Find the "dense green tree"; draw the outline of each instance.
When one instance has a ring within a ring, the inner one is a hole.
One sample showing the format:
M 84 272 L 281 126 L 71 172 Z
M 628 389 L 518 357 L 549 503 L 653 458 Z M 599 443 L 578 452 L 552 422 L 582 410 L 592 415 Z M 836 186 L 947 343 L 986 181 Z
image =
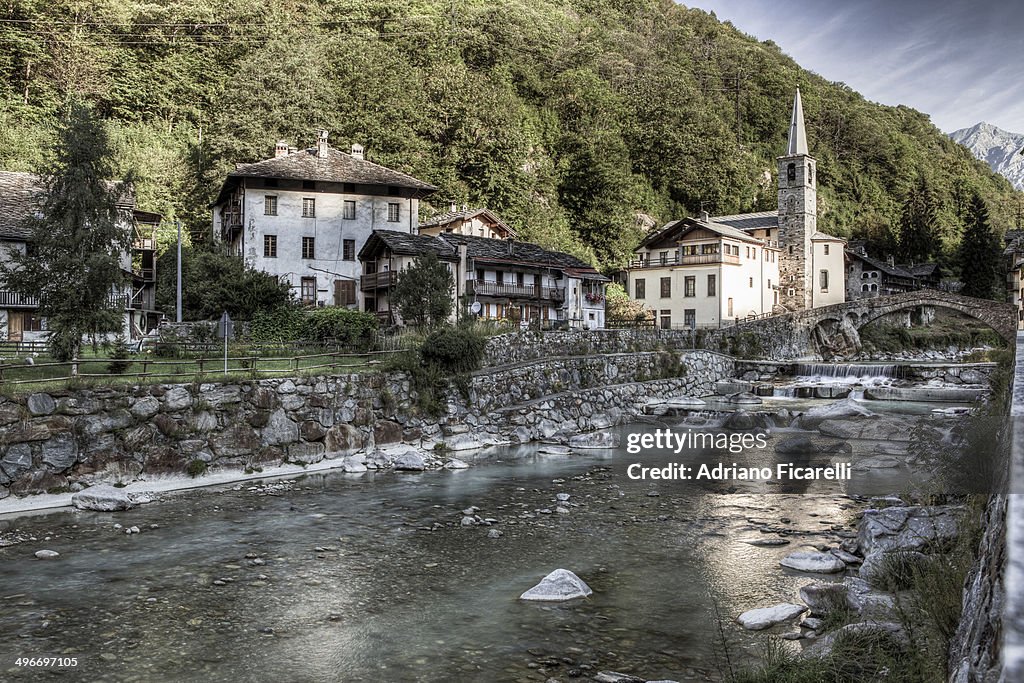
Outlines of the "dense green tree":
M 247 266 L 241 258 L 216 246 L 199 245 L 182 249 L 182 294 L 183 320 L 203 320 L 218 319 L 225 310 L 235 319 L 249 320 L 259 311 L 271 311 L 288 305 L 293 301 L 289 285 L 281 282 L 278 278 Z M 171 318 L 176 308 L 176 249 L 165 252 L 158 260 L 157 307 Z
M 993 231 L 986 202 L 976 191 L 972 196 L 966 211 L 966 226 L 959 253 L 959 265 L 963 286 L 962 293 L 972 297 L 1001 299 L 1003 294 L 1000 290 L 1001 256 L 999 241 Z
M 937 222 L 936 213 L 937 209 L 931 185 L 923 174 L 919 174 L 914 184 L 909 189 L 902 206 L 899 221 L 899 252 L 902 259 L 909 262 L 920 263 L 928 261 L 936 250 Z
M 67 118 L 60 124 L 51 160 L 38 171 L 43 184 L 38 210 L 25 219 L 29 247 L 24 251 L 11 250 L 10 260 L 0 263 L 0 277 L 8 289 L 39 299 L 39 313 L 46 318 L 52 355 L 60 361 L 76 356 L 85 335 L 92 337 L 121 330 L 125 308 L 112 296 L 126 279 L 122 266 L 131 244 L 131 217 L 127 213 L 131 197 L 131 179 L 113 183 L 109 139 L 104 126 L 87 107 L 75 104 L 68 109 Z
M 453 310 L 454 279 L 451 272 L 445 264 L 441 262 L 433 252 L 427 252 L 401 271 L 390 294 L 390 301 L 401 317 L 404 323 L 417 327 L 425 327 L 441 324 L 447 321 Z

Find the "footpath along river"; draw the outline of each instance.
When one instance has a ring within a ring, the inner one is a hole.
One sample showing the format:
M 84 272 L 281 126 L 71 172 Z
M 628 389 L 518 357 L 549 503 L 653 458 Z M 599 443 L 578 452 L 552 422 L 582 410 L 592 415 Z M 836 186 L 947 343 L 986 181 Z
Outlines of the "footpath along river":
M 6 680 L 168 681 L 403 681 L 471 682 L 568 680 L 611 669 L 651 679 L 722 680 L 726 650 L 734 662 L 756 653 L 766 634 L 744 631 L 732 619 L 749 609 L 796 600 L 798 587 L 824 577 L 781 568 L 779 559 L 806 546 L 835 545 L 855 532 L 855 514 L 868 503 L 863 496 L 902 492 L 906 474 L 902 467 L 854 473 L 850 482 L 812 481 L 794 485 L 631 480 L 626 474 L 629 464 L 712 463 L 769 466 L 794 459 L 773 450 L 790 433 L 772 433 L 767 447 L 735 454 L 719 451 L 626 453 L 628 433 L 666 427 L 669 420 L 619 428 L 620 448 L 545 455 L 536 444 L 483 451 L 469 470 L 415 473 L 313 474 L 295 479 L 184 492 L 124 513 L 69 511 L 0 518 L 0 538 L 19 542 L 0 549 L 0 676 Z M 558 567 L 574 570 L 595 592 L 586 600 L 555 604 L 521 602 L 517 596 Z M 61 674 L 15 666 L 17 657 L 77 656 L 78 666 Z M 908 426 L 928 417 L 934 405 L 869 403 L 871 410 L 898 411 Z M 463 525 L 464 510 L 474 506 L 474 514 L 493 523 Z M 37 560 L 33 554 L 44 547 L 61 553 L 55 560 Z M 854 452 L 833 457 L 854 462 L 867 450 L 854 443 Z M 802 410 L 813 404 L 788 399 L 773 404 Z M 768 538 L 787 545 L 750 545 Z M 141 530 L 128 535 L 114 524 Z

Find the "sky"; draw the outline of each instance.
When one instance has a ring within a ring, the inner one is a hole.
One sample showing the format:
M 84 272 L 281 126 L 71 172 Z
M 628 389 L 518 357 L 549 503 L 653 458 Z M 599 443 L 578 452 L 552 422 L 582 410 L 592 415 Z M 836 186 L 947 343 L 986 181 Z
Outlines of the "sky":
M 1012 132 L 1024 133 L 1024 2 L 1018 0 L 721 0 L 681 0 L 684 5 L 714 12 L 720 21 L 730 21 L 736 28 L 761 40 L 772 40 L 804 68 L 832 81 L 841 81 L 871 100 L 889 105 L 904 104 L 930 115 L 933 123 L 946 133 L 984 121 Z

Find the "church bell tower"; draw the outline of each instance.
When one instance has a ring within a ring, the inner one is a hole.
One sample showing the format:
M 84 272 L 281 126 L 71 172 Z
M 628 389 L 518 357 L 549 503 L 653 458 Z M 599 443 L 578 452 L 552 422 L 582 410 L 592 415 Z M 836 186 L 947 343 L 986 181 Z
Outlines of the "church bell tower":
M 813 280 L 812 247 L 811 239 L 816 230 L 816 162 L 808 153 L 801 98 L 798 87 L 794 101 L 786 155 L 778 157 L 778 239 L 781 252 L 780 265 L 779 301 L 787 310 L 794 311 L 811 308 Z

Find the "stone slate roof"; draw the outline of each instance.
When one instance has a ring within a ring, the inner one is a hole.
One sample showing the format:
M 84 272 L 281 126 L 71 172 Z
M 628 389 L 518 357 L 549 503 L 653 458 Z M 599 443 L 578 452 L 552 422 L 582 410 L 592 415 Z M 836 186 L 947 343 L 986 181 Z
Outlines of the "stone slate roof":
M 467 256 L 476 260 L 536 265 L 554 268 L 597 272 L 590 264 L 569 254 L 545 249 L 536 244 L 514 240 L 501 240 L 450 233 L 444 233 L 438 237 L 457 249 L 457 245 L 467 245 Z
M 778 214 L 776 210 L 741 214 L 717 216 L 713 216 L 710 220 L 715 223 L 722 224 L 741 230 L 769 229 L 778 227 Z
M 228 188 L 236 184 L 232 179 L 247 178 L 268 178 L 403 187 L 418 190 L 425 194 L 434 193 L 438 188 L 404 173 L 396 171 L 366 160 L 358 159 L 344 152 L 328 146 L 325 157 L 318 157 L 316 146 L 254 163 L 242 164 L 234 171 L 229 174 L 215 203 L 220 203 L 228 192 Z
M 360 250 L 358 257 L 362 260 L 376 257 L 382 249 L 386 248 L 396 255 L 419 256 L 431 251 L 436 253 L 440 260 L 453 261 L 459 260 L 457 251 L 448 244 L 432 236 L 420 235 L 392 230 L 374 230 L 370 237 Z
M 467 208 L 462 210 L 450 211 L 439 214 L 420 224 L 419 228 L 428 228 L 446 225 L 458 221 L 467 221 L 485 214 L 485 219 L 498 225 L 508 232 L 511 236 L 516 236 L 517 232 L 509 226 L 488 209 L 484 208 Z
M 31 236 L 30 231 L 23 224 L 25 220 L 36 211 L 45 190 L 42 179 L 34 173 L 0 171 L 0 239 L 15 240 L 26 240 Z M 117 205 L 124 209 L 132 209 L 134 205 L 134 195 L 128 194 Z M 109 180 L 107 185 L 113 189 L 121 183 Z

